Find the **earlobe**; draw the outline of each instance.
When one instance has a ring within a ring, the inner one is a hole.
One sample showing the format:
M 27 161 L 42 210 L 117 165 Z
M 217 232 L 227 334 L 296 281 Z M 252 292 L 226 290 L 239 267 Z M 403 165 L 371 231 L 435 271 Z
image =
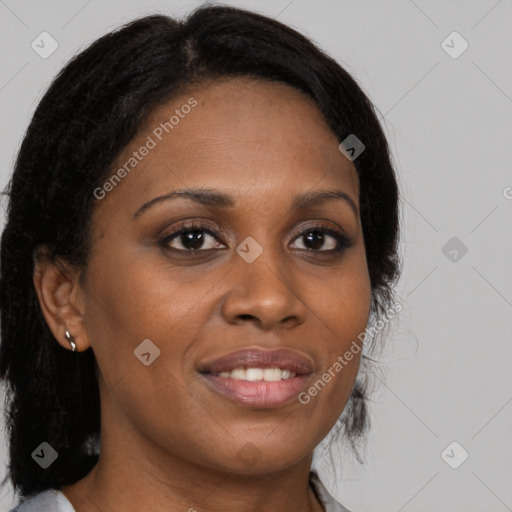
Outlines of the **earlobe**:
M 48 326 L 56 339 L 64 348 L 74 351 L 82 351 L 87 349 L 90 345 L 84 325 L 85 306 L 82 296 L 82 291 L 79 278 L 81 273 L 69 264 L 50 257 L 44 251 L 40 251 L 34 259 L 34 267 L 33 280 L 42 313 Z

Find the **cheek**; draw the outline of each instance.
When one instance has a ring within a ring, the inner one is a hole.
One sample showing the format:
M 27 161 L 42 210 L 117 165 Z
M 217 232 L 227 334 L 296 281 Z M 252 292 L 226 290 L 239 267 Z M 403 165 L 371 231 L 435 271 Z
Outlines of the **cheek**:
M 112 250 L 96 251 L 94 258 L 90 263 L 87 287 L 89 298 L 87 306 L 87 329 L 102 373 L 110 374 L 110 379 L 118 378 L 130 371 L 140 371 L 140 362 L 134 356 L 134 352 L 144 340 L 149 339 L 160 351 L 166 367 L 172 368 L 174 377 L 182 379 L 182 366 L 188 348 L 210 315 L 208 293 L 219 281 L 219 273 L 205 272 L 198 279 L 198 273 L 184 267 L 171 267 L 162 257 L 147 257 L 129 248 L 113 251 L 118 245 L 111 243 Z
M 318 325 L 314 331 L 317 335 L 318 343 L 322 343 L 323 355 L 315 377 L 314 387 L 307 390 L 308 396 L 304 397 L 304 402 L 310 402 L 313 407 L 324 407 L 331 412 L 323 417 L 328 424 L 339 416 L 348 399 L 358 372 L 362 349 L 362 336 L 368 324 L 371 304 L 371 285 L 363 252 L 363 258 L 354 258 L 341 267 L 339 274 L 326 281 L 320 293 L 311 291 L 309 296 L 317 298 L 315 304 L 310 304 L 310 308 L 314 311 L 314 316 Z
M 319 298 L 319 303 L 316 308 L 318 317 L 323 320 L 324 327 L 330 331 L 333 342 L 329 346 L 331 354 L 338 353 L 342 351 L 366 329 L 369 318 L 371 303 L 371 286 L 366 261 L 363 254 L 359 251 L 349 258 L 340 268 L 339 273 L 326 280 L 320 295 L 316 294 Z
M 186 273 L 181 269 L 174 269 L 165 265 L 165 260 L 152 258 L 145 258 L 139 254 L 132 254 L 127 250 L 102 256 L 98 255 L 96 262 L 91 262 L 92 269 L 90 273 L 93 277 L 88 284 L 92 294 L 94 294 L 100 299 L 112 321 L 116 323 L 118 329 L 130 332 L 132 336 L 146 336 L 166 333 L 179 321 L 186 318 L 200 302 L 208 278 L 197 280 L 186 280 Z

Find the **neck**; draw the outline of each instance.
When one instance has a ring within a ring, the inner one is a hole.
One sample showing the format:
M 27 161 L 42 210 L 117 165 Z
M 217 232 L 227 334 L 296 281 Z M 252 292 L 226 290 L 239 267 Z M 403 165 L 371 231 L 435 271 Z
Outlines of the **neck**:
M 102 425 L 101 452 L 98 463 L 87 476 L 75 484 L 64 486 L 62 490 L 77 512 L 121 510 L 125 512 L 138 512 L 145 509 L 154 512 L 232 512 L 258 512 L 278 510 L 282 512 L 323 512 L 323 508 L 318 501 L 309 483 L 309 476 L 312 460 L 312 454 L 287 468 L 276 471 L 264 470 L 243 474 L 201 466 L 163 452 L 162 447 L 149 442 L 146 437 L 144 442 L 127 439 L 129 435 L 126 428 L 112 433 Z

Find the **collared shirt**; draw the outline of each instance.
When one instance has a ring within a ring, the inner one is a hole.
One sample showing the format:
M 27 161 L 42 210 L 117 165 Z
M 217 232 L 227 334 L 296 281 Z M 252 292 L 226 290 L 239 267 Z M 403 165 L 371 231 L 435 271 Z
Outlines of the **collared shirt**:
M 28 497 L 9 512 L 76 512 L 71 503 L 61 491 L 56 489 L 49 489 Z M 311 471 L 309 480 L 315 494 L 324 507 L 325 512 L 350 512 L 332 497 L 328 492 L 320 480 L 316 471 Z

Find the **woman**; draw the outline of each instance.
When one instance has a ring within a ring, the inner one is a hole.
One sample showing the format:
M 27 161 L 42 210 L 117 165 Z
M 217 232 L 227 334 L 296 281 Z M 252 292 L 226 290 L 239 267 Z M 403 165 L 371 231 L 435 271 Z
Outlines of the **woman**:
M 374 336 L 366 340 L 367 331 L 390 307 L 398 273 L 398 191 L 388 146 L 370 101 L 347 72 L 300 34 L 274 20 L 234 7 L 203 7 L 181 23 L 163 15 L 141 18 L 97 40 L 64 68 L 40 102 L 22 144 L 9 188 L 8 218 L 1 242 L 1 323 L 0 376 L 9 385 L 10 480 L 22 499 L 15 511 L 50 510 L 84 512 L 101 510 L 316 511 L 348 510 L 331 497 L 311 467 L 313 451 L 334 427 L 341 430 L 353 448 L 367 429 L 364 343 L 373 346 Z

